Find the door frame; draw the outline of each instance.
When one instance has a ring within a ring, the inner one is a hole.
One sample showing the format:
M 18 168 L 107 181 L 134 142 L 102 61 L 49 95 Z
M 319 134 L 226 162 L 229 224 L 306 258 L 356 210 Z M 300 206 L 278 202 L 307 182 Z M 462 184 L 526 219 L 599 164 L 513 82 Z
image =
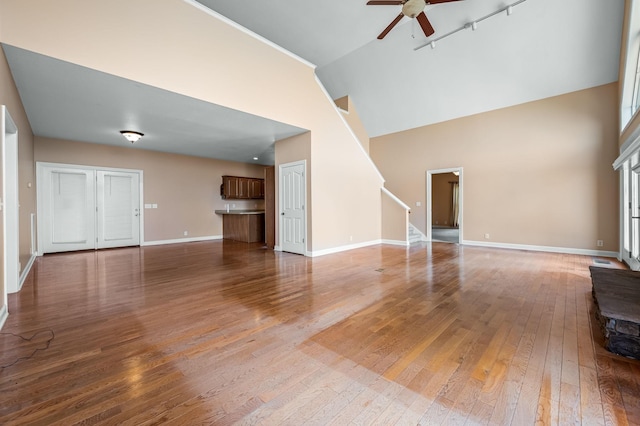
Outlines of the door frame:
M 2 154 L 3 196 L 2 205 L 3 213 L 2 217 L 3 235 L 3 276 L 4 286 L 3 302 L 8 312 L 8 293 L 14 293 L 19 291 L 19 276 L 20 272 L 19 257 L 19 203 L 18 180 L 18 130 L 6 107 L 1 105 L 1 123 L 2 129 L 0 133 L 2 140 Z
M 42 200 L 43 195 L 41 189 L 42 187 L 41 182 L 44 177 L 44 168 L 62 168 L 99 171 L 97 170 L 129 173 L 137 173 L 139 176 L 139 193 L 138 208 L 140 213 L 139 236 L 139 242 L 141 247 L 144 242 L 144 219 L 145 217 L 143 205 L 144 195 L 144 185 L 143 170 L 107 167 L 103 167 L 84 165 L 46 162 L 36 162 L 36 166 L 37 196 L 38 203 L 37 214 L 37 252 L 38 256 L 42 256 L 43 229 L 44 213 L 42 210 L 44 207 Z
M 309 251 L 307 234 L 308 232 L 307 227 L 308 217 L 308 192 L 306 159 L 292 162 L 280 164 L 278 167 L 278 209 L 277 213 L 278 219 L 278 243 L 277 247 L 278 251 L 283 251 L 283 243 L 282 245 L 283 237 L 282 214 L 284 210 L 283 203 L 283 178 L 282 180 L 283 172 L 283 168 L 298 166 L 302 166 L 304 175 L 304 195 L 305 199 L 303 220 L 304 234 L 304 253 L 296 253 L 308 256 Z
M 463 192 L 463 167 L 453 167 L 451 168 L 427 170 L 426 175 L 426 223 L 425 230 L 426 228 L 425 236 L 428 242 L 432 242 L 432 175 L 437 174 L 457 172 L 459 173 L 459 228 L 459 236 L 458 243 L 462 245 L 463 239 L 463 224 L 464 220 L 463 199 L 464 201 Z

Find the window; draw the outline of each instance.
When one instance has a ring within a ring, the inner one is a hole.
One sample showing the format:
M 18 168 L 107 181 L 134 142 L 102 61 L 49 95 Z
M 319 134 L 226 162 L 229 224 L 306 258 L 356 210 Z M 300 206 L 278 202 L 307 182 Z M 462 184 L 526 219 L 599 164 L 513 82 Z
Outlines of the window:
M 633 95 L 631 107 L 631 116 L 633 116 L 636 112 L 640 106 L 640 47 L 638 53 L 637 51 L 636 68 L 634 82 L 633 91 Z
M 624 130 L 629 123 L 640 108 L 640 9 L 640 0 L 630 0 L 627 19 L 629 19 L 628 32 L 623 35 L 626 39 L 626 43 L 623 43 L 622 60 L 622 95 L 620 108 L 621 126 L 620 131 Z

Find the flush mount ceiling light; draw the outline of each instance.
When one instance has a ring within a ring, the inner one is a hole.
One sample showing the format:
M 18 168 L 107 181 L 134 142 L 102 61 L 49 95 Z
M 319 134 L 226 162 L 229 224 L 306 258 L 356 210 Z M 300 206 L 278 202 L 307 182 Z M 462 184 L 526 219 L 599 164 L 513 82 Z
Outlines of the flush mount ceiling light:
M 138 141 L 144 134 L 139 132 L 126 130 L 119 131 L 126 139 L 132 143 L 134 143 Z

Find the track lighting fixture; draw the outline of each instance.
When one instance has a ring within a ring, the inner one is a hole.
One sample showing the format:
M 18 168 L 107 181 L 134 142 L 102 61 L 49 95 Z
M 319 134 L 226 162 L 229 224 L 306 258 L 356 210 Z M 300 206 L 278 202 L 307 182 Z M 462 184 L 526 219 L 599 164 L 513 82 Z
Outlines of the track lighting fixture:
M 478 23 L 483 21 L 503 12 L 505 12 L 509 17 L 513 12 L 513 7 L 525 2 L 526 0 L 519 0 L 502 8 L 494 12 L 482 17 L 475 20 L 449 32 L 441 36 L 428 41 L 420 46 L 414 48 L 414 51 L 418 50 L 429 45 L 430 45 L 432 49 L 435 48 L 435 42 L 439 41 L 460 31 L 470 28 L 474 31 L 478 28 Z

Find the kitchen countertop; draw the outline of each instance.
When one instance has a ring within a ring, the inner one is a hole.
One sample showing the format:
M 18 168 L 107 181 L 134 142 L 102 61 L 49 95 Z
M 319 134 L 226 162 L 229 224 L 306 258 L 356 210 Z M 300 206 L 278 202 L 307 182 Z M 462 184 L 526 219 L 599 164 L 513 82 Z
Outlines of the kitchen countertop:
M 264 214 L 265 210 L 246 209 L 248 210 L 215 210 L 216 215 L 217 214 L 226 215 L 247 215 Z

